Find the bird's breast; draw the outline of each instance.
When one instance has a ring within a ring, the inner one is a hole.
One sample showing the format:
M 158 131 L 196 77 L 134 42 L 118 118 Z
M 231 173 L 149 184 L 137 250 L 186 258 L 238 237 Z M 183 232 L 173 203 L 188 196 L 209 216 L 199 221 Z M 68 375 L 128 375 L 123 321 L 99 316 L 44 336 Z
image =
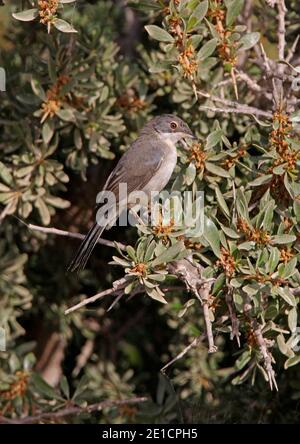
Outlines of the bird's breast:
M 148 192 L 155 191 L 159 191 L 163 190 L 169 181 L 176 165 L 177 161 L 177 152 L 176 147 L 174 143 L 170 142 L 169 144 L 166 144 L 163 155 L 163 159 L 159 168 L 153 176 L 145 187 L 143 191 Z

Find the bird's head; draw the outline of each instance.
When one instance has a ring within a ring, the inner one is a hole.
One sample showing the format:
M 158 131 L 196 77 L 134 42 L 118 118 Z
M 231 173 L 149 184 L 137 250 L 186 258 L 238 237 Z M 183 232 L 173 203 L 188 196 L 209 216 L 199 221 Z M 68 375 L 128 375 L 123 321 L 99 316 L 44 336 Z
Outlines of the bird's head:
M 146 125 L 147 129 L 153 129 L 163 139 L 165 139 L 175 143 L 183 139 L 188 138 L 196 139 L 196 138 L 187 124 L 180 118 L 174 115 L 170 114 L 166 114 L 154 118 Z

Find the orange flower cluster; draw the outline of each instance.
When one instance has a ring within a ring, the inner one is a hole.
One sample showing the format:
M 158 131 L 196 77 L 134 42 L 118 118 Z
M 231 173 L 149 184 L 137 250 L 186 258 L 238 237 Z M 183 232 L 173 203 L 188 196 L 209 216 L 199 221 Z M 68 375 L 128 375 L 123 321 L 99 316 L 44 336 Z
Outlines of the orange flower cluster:
M 193 79 L 197 71 L 198 67 L 197 61 L 196 58 L 195 50 L 192 44 L 190 42 L 187 47 L 181 52 L 180 53 L 178 57 L 178 61 L 180 64 L 182 68 L 185 77 L 192 79 Z
M 17 396 L 23 397 L 27 389 L 28 382 L 29 376 L 28 372 L 22 371 L 17 371 L 15 377 L 16 375 L 17 380 L 11 384 L 10 388 L 8 390 L 0 392 L 0 397 L 5 400 L 10 401 L 14 400 Z
M 58 0 L 39 0 L 38 3 L 39 11 L 40 23 L 45 24 L 51 23 L 56 16 L 56 14 L 58 6 Z
M 285 247 L 280 250 L 280 261 L 284 262 L 285 264 L 291 260 L 295 255 L 295 254 L 290 247 Z
M 226 29 L 226 14 L 222 0 L 216 0 L 214 6 L 208 10 L 207 16 L 210 17 L 211 21 L 215 28 L 219 36 L 221 41 L 217 47 L 220 58 L 226 63 L 228 63 L 232 68 L 236 65 L 237 59 L 236 54 L 237 42 L 230 42 L 228 38 L 232 35 L 232 31 L 230 29 Z
M 238 231 L 243 233 L 248 241 L 253 241 L 257 244 L 260 245 L 264 245 L 269 243 L 271 238 L 267 231 L 249 227 L 248 223 L 242 218 L 239 218 L 237 223 L 237 227 Z
M 138 264 L 130 270 L 130 271 L 134 273 L 138 273 L 139 275 L 144 276 L 146 275 L 147 268 L 146 264 L 142 263 L 140 263 Z
M 221 249 L 221 259 L 217 260 L 216 264 L 218 268 L 223 268 L 224 272 L 227 277 L 232 277 L 235 271 L 236 263 L 234 258 L 230 253 L 228 250 L 223 247 Z
M 153 234 L 160 237 L 166 246 L 169 242 L 169 234 L 173 232 L 175 229 L 174 227 L 175 223 L 174 219 L 171 219 L 169 224 L 163 224 L 163 221 L 162 216 L 160 213 L 158 224 L 152 228 Z
M 226 169 L 229 170 L 239 159 L 245 156 L 247 152 L 245 148 L 241 147 L 242 148 L 239 148 L 236 154 L 237 155 L 231 156 L 229 157 L 222 162 L 222 166 Z
M 133 90 L 129 90 L 124 94 L 117 99 L 117 103 L 120 107 L 125 109 L 129 112 L 136 112 L 145 108 L 146 106 L 146 102 L 138 97 Z
M 195 161 L 195 165 L 197 170 L 201 170 L 205 168 L 205 161 L 207 157 L 207 154 L 203 151 L 203 147 L 201 143 L 195 143 L 191 146 L 190 151 L 189 161 Z
M 292 129 L 292 125 L 288 117 L 285 113 L 278 109 L 273 116 L 273 122 L 276 128 L 271 132 L 269 140 L 271 145 L 273 146 L 280 155 L 284 153 L 289 148 L 289 144 L 285 139 L 286 137 Z
M 46 94 L 47 98 L 45 102 L 41 106 L 43 113 L 43 115 L 41 120 L 42 124 L 48 117 L 53 117 L 56 113 L 61 107 L 63 102 L 66 100 L 66 96 L 61 94 L 61 88 L 65 85 L 70 81 L 70 77 L 61 75 L 55 84 L 47 90 Z
M 272 174 L 274 167 L 284 164 L 285 171 L 293 172 L 296 167 L 296 163 L 300 156 L 298 151 L 291 149 L 289 144 L 286 139 L 290 134 L 292 130 L 292 124 L 287 114 L 286 114 L 280 109 L 274 113 L 273 118 L 274 128 L 270 135 L 269 140 L 271 147 L 274 147 L 279 156 L 273 163 L 269 170 Z
M 193 80 L 198 68 L 195 50 L 191 42 L 188 39 L 185 43 L 184 32 L 182 26 L 182 19 L 178 16 L 173 16 L 168 19 L 168 29 L 169 33 L 173 36 L 175 40 L 175 44 L 178 49 L 179 53 L 178 57 L 178 61 L 182 68 L 184 77 L 189 78 Z

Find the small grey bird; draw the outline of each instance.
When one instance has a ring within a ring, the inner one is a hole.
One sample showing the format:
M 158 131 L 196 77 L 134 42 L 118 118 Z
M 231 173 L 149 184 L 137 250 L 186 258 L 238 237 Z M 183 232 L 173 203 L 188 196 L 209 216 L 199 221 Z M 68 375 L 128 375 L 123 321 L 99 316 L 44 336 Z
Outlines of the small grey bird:
M 164 189 L 168 182 L 177 163 L 177 158 L 176 143 L 185 138 L 195 138 L 188 125 L 180 118 L 174 115 L 168 114 L 155 117 L 143 127 L 138 137 L 131 145 L 121 158 L 109 177 L 104 187 L 104 190 L 114 192 L 118 203 L 119 183 L 126 183 L 128 196 L 132 192 L 140 190 L 148 194 L 154 191 L 159 192 Z M 80 270 L 84 268 L 91 253 L 103 231 L 107 227 L 100 225 L 96 222 L 91 228 L 82 242 L 74 258 L 68 268 L 69 271 Z

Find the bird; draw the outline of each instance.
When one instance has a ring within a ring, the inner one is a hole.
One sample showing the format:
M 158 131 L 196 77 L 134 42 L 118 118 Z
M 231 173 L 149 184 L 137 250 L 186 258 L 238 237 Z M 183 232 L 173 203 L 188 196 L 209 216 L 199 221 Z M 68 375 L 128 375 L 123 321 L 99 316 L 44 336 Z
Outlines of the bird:
M 190 128 L 180 117 L 170 114 L 164 114 L 152 118 L 141 130 L 137 138 L 122 156 L 108 178 L 104 186 L 103 190 L 112 192 L 116 197 L 116 202 L 118 206 L 118 198 L 119 184 L 124 183 L 127 185 L 127 191 L 128 195 L 140 190 L 148 194 L 152 192 L 159 192 L 163 190 L 169 181 L 176 165 L 177 161 L 177 153 L 176 144 L 181 141 L 187 138 L 196 139 Z M 69 266 L 68 271 L 77 271 L 78 272 L 84 268 L 96 244 L 104 231 L 109 225 L 102 226 L 96 221 L 86 235 Z

